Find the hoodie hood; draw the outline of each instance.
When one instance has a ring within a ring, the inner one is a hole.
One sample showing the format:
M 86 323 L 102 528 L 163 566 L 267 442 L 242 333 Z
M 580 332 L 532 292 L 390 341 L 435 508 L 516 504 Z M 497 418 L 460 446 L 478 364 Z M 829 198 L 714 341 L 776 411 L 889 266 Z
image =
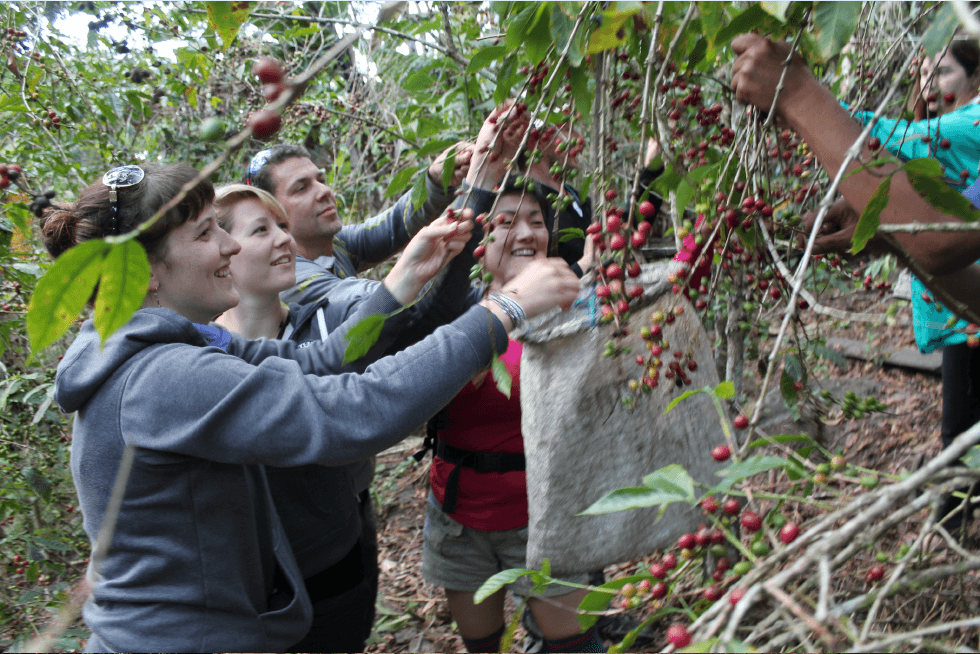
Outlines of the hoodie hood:
M 92 320 L 85 321 L 78 336 L 66 353 L 57 370 L 54 398 L 63 411 L 71 413 L 80 409 L 124 363 L 150 346 L 161 343 L 185 343 L 204 347 L 207 343 L 192 322 L 169 309 L 152 308 L 138 310 L 129 322 L 108 338 L 103 348 Z

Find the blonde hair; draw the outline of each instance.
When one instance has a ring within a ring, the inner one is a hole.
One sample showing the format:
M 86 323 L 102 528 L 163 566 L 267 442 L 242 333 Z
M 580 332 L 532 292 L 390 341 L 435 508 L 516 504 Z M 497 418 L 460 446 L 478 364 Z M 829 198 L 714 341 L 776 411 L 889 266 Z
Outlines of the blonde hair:
M 288 222 L 288 218 L 282 205 L 273 195 L 261 189 L 248 185 L 235 183 L 223 186 L 215 190 L 214 206 L 216 210 L 218 224 L 226 231 L 231 232 L 231 209 L 239 202 L 249 199 L 255 199 L 273 214 L 276 219 Z

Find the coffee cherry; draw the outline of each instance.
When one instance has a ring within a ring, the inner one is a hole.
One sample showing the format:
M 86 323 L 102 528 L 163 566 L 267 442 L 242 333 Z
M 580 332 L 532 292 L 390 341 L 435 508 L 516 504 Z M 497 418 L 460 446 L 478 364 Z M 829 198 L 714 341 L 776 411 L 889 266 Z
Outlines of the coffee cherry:
M 617 233 L 612 235 L 609 244 L 609 248 L 614 251 L 619 251 L 623 250 L 626 246 L 626 240 L 622 235 Z
M 875 136 L 873 136 L 868 139 L 868 148 L 873 151 L 879 150 L 881 146 L 881 142 L 879 138 Z
M 749 425 L 749 421 L 747 417 L 742 414 L 738 414 L 733 421 L 734 426 L 738 429 L 742 430 L 746 429 Z
M 695 535 L 690 533 L 684 533 L 678 540 L 677 544 L 679 548 L 684 549 L 693 549 L 696 544 Z
M 786 522 L 780 531 L 780 540 L 785 544 L 790 544 L 797 538 L 800 532 L 799 528 L 794 522 Z
M 723 462 L 729 459 L 731 454 L 730 449 L 727 445 L 719 445 L 712 450 L 711 455 L 716 461 Z
M 605 273 L 607 278 L 612 279 L 624 279 L 623 269 L 616 263 L 611 263 L 606 269 Z
M 704 590 L 703 597 L 710 602 L 714 602 L 721 598 L 724 594 L 720 587 L 716 584 L 710 586 Z
M 479 245 L 474 249 L 473 256 L 477 259 L 482 258 L 485 254 L 485 249 L 486 249 L 484 245 Z M 598 289 L 597 294 L 598 296 Z
M 220 140 L 224 135 L 226 127 L 224 121 L 217 117 L 212 117 L 201 123 L 200 130 L 200 135 L 203 140 L 211 142 Z
M 605 192 L 605 199 L 610 202 L 614 201 L 618 197 L 618 192 L 614 189 L 610 189 Z
M 668 593 L 669 588 L 667 584 L 662 581 L 658 581 L 651 586 L 650 593 L 651 597 L 655 599 L 661 599 L 665 597 Z
M 729 601 L 733 606 L 737 604 L 742 598 L 745 594 L 745 588 L 736 588 L 731 591 L 729 597 Z
M 938 145 L 942 149 L 949 149 L 951 146 L 950 140 L 948 138 L 944 138 L 940 140 Z
M 683 648 L 690 644 L 691 640 L 691 637 L 684 625 L 675 624 L 668 628 L 667 633 L 667 638 L 669 643 L 678 649 Z
M 737 499 L 730 499 L 725 501 L 723 505 L 723 510 L 725 514 L 730 516 L 734 516 L 738 515 L 741 510 L 741 506 Z
M 655 215 L 656 211 L 655 205 L 651 202 L 647 200 L 640 203 L 639 207 L 639 211 L 642 216 L 646 218 L 651 218 Z
M 885 571 L 883 565 L 875 565 L 866 573 L 866 580 L 869 584 L 880 580 L 883 578 Z
M 661 561 L 663 565 L 667 570 L 671 570 L 676 568 L 677 562 L 676 556 L 673 552 L 669 552 L 664 555 Z
M 742 516 L 740 520 L 742 527 L 748 531 L 753 532 L 758 531 L 762 526 L 762 518 L 757 513 L 750 511 L 746 511 Z
M 251 128 L 252 136 L 259 140 L 265 140 L 271 137 L 277 133 L 281 126 L 281 118 L 279 114 L 274 111 L 267 109 L 263 109 L 252 114 L 247 121 L 247 126 Z
M 281 84 L 284 74 L 281 66 L 278 61 L 269 57 L 260 57 L 253 66 L 252 71 L 259 79 L 264 84 Z
M 659 563 L 655 563 L 650 566 L 649 571 L 651 575 L 656 579 L 661 580 L 665 579 L 667 575 L 667 571 L 664 565 Z

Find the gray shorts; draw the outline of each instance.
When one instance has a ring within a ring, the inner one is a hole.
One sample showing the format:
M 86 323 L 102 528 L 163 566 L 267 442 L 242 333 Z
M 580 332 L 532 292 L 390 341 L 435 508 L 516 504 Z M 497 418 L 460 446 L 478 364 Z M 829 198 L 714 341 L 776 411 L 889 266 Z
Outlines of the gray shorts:
M 470 528 L 459 523 L 443 512 L 431 492 L 428 498 L 424 534 L 423 577 L 428 583 L 451 590 L 466 592 L 475 592 L 493 575 L 503 570 L 517 568 L 525 568 L 528 528 L 498 531 L 487 531 Z M 523 576 L 506 587 L 515 594 L 528 597 L 533 586 L 530 576 Z M 559 596 L 578 590 L 573 587 L 552 583 L 536 596 Z M 583 584 L 588 584 L 588 575 L 584 574 L 560 577 L 565 581 Z

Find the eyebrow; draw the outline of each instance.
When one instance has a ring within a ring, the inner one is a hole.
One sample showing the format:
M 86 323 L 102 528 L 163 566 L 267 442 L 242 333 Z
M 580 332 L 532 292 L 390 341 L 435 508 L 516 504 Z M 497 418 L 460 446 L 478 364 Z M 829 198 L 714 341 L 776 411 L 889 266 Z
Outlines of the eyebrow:
M 198 230 L 204 227 L 205 224 L 210 223 L 212 219 L 216 219 L 216 213 L 209 213 L 208 215 L 202 216 L 196 221 L 195 226 L 195 230 Z

